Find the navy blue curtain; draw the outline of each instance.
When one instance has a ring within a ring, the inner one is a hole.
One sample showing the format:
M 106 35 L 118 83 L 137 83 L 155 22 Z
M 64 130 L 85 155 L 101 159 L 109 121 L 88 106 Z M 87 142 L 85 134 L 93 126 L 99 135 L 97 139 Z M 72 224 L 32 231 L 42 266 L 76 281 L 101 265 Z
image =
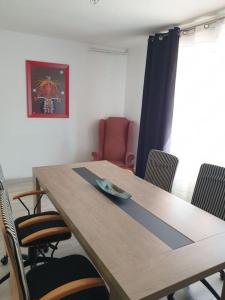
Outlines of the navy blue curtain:
M 153 36 L 149 36 L 145 74 L 140 127 L 137 156 L 136 173 L 139 177 L 143 178 L 145 173 L 146 164 L 149 151 L 152 149 L 164 150 L 169 140 L 171 131 L 174 100 L 174 95 L 176 75 L 180 28 L 175 28 L 168 31 L 170 32 L 163 34 L 156 34 Z

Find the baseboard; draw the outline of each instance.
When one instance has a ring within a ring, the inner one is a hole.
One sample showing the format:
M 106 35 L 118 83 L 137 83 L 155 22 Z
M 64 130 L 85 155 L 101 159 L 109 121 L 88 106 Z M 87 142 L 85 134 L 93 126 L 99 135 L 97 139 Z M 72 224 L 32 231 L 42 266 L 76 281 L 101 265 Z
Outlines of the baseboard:
M 32 177 L 23 177 L 25 178 L 20 178 L 6 179 L 6 183 L 8 186 L 18 184 L 27 184 L 32 183 Z

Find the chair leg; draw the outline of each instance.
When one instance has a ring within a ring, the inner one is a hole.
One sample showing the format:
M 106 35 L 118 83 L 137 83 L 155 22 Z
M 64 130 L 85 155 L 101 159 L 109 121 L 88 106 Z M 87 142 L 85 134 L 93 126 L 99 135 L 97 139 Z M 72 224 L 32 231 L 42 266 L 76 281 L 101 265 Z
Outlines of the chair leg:
M 8 257 L 6 254 L 5 256 L 1 258 L 1 261 L 2 265 L 7 265 L 8 261 Z
M 53 259 L 55 251 L 59 248 L 58 247 L 59 242 L 55 242 L 57 243 L 54 245 L 51 244 L 49 245 L 52 250 L 51 256 Z
M 28 258 L 27 263 L 26 265 L 31 267 L 31 269 L 35 267 L 37 264 L 38 263 L 43 263 L 47 262 L 51 260 L 50 258 L 45 256 L 45 255 L 41 249 L 37 247 L 29 247 L 28 250 Z M 39 252 L 42 256 L 42 257 L 39 256 Z M 26 260 L 25 261 L 26 263 Z
M 220 272 L 220 276 L 221 280 L 224 280 L 225 278 L 225 274 L 224 270 L 221 270 Z
M 58 260 L 58 258 L 44 257 L 37 257 L 35 263 L 36 264 L 40 263 L 44 263 L 49 262 L 54 260 Z M 24 267 L 30 266 L 34 266 L 34 262 L 28 259 L 29 260 L 24 261 L 24 264 L 23 262 Z
M 219 300 L 221 299 L 219 295 L 213 288 L 206 280 L 207 279 L 203 279 L 202 281 L 201 279 L 202 284 L 204 284 L 207 289 L 212 293 L 215 298 Z M 170 300 L 175 300 L 174 295 L 174 293 L 169 295 L 168 294 L 167 299 Z M 224 273 L 222 274 L 224 277 L 225 273 L 224 271 L 220 271 Z
M 217 292 L 213 289 L 213 287 L 205 280 L 207 279 L 205 279 L 201 280 L 201 281 L 209 291 L 213 294 L 215 298 L 219 300 L 220 299 L 221 299 Z
M 45 253 L 47 253 L 49 250 L 49 245 L 47 244 L 42 244 L 44 245 L 39 245 L 38 248 L 40 249 Z
M 28 250 L 28 261 L 30 262 L 29 264 L 31 268 L 31 269 L 36 266 L 36 261 L 38 257 L 37 249 L 34 247 L 29 247 Z
M 10 276 L 10 273 L 8 273 L 0 279 L 0 284 L 1 284 L 7 280 Z

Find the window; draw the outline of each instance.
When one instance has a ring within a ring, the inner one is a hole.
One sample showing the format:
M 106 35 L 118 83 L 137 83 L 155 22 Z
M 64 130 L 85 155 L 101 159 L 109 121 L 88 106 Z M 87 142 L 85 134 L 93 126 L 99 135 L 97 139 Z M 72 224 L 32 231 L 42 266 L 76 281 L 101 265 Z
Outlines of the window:
M 181 36 L 180 41 L 178 63 L 175 98 L 171 143 L 171 153 L 177 155 L 180 161 L 177 174 L 174 185 L 174 193 L 184 199 L 190 200 L 201 163 L 207 163 L 216 164 L 225 167 L 225 22 L 221 21 L 210 25 L 207 29 L 203 26 L 196 28 L 195 32 L 187 32 L 187 34 Z

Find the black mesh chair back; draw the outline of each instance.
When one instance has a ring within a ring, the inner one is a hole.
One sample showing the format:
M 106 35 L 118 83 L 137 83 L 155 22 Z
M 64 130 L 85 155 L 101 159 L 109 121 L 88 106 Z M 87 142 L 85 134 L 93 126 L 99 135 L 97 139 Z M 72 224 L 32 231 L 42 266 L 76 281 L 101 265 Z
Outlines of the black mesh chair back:
M 145 174 L 145 180 L 168 192 L 171 192 L 172 186 L 176 171 L 178 163 L 178 158 L 175 156 L 165 152 L 157 150 L 151 150 L 148 157 Z
M 194 190 L 191 203 L 196 206 L 223 220 L 225 220 L 225 168 L 219 166 L 208 164 L 202 164 L 200 169 Z
M 26 279 L 24 271 L 23 262 L 20 249 L 17 235 L 12 214 L 11 206 L 9 200 L 7 189 L 5 187 L 5 183 L 1 168 L 0 166 L 0 209 L 2 224 L 3 228 L 2 228 L 5 239 L 6 244 L 9 256 L 11 256 L 12 266 L 17 277 L 19 281 L 19 285 L 21 289 L 23 300 L 29 300 L 29 293 Z

